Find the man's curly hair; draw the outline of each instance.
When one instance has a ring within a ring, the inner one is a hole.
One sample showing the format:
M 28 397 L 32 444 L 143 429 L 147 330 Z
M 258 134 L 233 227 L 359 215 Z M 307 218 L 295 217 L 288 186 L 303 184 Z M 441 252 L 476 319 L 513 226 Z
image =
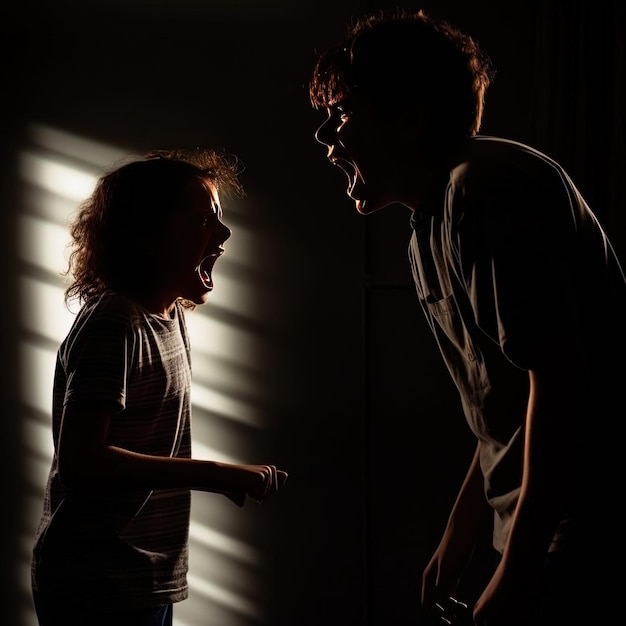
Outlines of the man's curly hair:
M 410 119 L 411 115 L 426 114 L 433 136 L 456 141 L 477 133 L 481 125 L 486 92 L 494 76 L 492 62 L 473 39 L 445 21 L 435 19 L 422 10 L 413 11 L 399 8 L 390 13 L 381 11 L 356 19 L 349 28 L 343 41 L 325 51 L 318 57 L 309 85 L 309 95 L 312 106 L 317 109 L 331 107 L 355 94 L 364 94 L 381 114 Z

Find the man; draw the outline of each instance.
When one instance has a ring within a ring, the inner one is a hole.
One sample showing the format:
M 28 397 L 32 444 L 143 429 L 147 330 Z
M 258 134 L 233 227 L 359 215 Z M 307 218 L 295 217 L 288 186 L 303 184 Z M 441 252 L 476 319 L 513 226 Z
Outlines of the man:
M 567 173 L 553 160 L 529 146 L 500 138 L 480 136 L 484 99 L 493 75 L 490 61 L 469 35 L 420 11 L 397 11 L 392 15 L 374 14 L 354 22 L 344 41 L 320 55 L 310 85 L 311 103 L 329 115 L 315 135 L 327 148 L 327 158 L 347 173 L 349 196 L 363 215 L 400 203 L 411 211 L 410 261 L 419 300 L 459 394 L 467 421 L 477 440 L 476 450 L 435 553 L 422 574 L 422 605 L 449 624 L 460 611 L 455 596 L 463 570 L 486 524 L 492 524 L 494 559 L 492 575 L 471 607 L 474 624 L 493 626 L 564 624 L 595 614 L 594 624 L 609 616 L 609 574 L 601 569 L 615 542 L 608 513 L 616 496 L 618 470 L 614 417 L 625 413 L 620 391 L 625 375 L 626 280 L 609 240 Z

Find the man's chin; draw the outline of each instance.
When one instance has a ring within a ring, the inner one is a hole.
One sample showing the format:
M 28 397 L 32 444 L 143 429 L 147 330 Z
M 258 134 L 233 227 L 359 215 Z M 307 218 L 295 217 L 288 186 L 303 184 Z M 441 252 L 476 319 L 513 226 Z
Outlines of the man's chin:
M 381 207 L 371 203 L 365 200 L 355 199 L 354 201 L 357 212 L 363 215 L 367 215 L 378 211 Z
M 367 203 L 363 200 L 355 199 L 354 201 L 357 212 L 364 215 L 368 213 L 368 208 Z

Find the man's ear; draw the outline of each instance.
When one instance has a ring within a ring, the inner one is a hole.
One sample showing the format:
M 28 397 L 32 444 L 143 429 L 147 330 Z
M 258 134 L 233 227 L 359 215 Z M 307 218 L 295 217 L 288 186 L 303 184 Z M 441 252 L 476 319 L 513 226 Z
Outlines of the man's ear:
M 424 125 L 419 121 L 412 119 L 404 122 L 402 130 L 407 142 L 413 144 L 421 138 L 424 134 Z
M 430 117 L 423 106 L 416 106 L 409 111 L 398 114 L 397 119 L 398 129 L 406 138 L 408 142 L 414 142 L 428 132 L 427 121 Z

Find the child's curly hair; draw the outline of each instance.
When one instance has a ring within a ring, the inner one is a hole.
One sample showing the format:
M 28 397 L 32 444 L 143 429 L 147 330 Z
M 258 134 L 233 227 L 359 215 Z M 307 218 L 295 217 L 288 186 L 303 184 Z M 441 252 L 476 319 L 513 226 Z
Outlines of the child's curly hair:
M 178 201 L 186 183 L 195 178 L 212 183 L 223 197 L 244 195 L 239 176 L 243 168 L 236 156 L 221 154 L 211 149 L 192 149 L 155 150 L 141 157 L 130 157 L 116 164 L 99 178 L 92 194 L 78 206 L 76 215 L 69 228 L 71 239 L 68 266 L 63 275 L 71 276 L 71 282 L 65 291 L 66 307 L 74 298 L 81 302 L 110 290 L 130 294 L 150 272 L 145 261 L 146 252 L 155 235 L 159 233 L 170 214 L 176 210 Z

